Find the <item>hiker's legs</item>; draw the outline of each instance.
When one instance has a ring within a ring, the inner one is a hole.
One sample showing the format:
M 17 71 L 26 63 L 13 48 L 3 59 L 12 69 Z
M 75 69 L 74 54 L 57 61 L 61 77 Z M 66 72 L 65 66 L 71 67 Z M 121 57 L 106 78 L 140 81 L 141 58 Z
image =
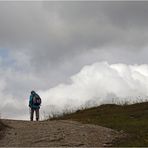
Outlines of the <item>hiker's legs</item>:
M 35 110 L 31 108 L 30 119 L 32 121 L 33 121 L 34 111 Z
M 39 119 L 39 109 L 36 109 L 36 121 L 40 120 Z

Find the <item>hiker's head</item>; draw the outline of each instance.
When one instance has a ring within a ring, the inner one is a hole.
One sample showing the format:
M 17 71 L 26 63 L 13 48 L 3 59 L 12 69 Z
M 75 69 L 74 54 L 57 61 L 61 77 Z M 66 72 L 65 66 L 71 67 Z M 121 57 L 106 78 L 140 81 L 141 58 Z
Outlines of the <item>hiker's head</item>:
M 31 93 L 33 96 L 35 93 L 35 91 L 32 90 Z

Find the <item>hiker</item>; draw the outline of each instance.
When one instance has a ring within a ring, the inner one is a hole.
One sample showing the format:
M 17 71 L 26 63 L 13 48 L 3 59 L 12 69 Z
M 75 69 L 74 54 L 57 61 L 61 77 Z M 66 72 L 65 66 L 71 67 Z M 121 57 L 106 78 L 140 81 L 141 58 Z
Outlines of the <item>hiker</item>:
M 34 111 L 36 114 L 36 121 L 40 120 L 39 119 L 39 111 L 41 103 L 41 99 L 39 95 L 34 91 L 31 91 L 31 93 L 29 101 L 29 106 L 31 111 L 30 112 L 30 120 L 33 121 Z

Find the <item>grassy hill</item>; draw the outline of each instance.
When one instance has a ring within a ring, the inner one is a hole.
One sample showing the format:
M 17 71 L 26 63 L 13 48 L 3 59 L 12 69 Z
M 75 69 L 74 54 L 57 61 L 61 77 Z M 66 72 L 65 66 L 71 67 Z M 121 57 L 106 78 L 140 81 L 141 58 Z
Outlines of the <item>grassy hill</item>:
M 84 123 L 94 124 L 103 126 L 107 127 L 128 133 L 128 136 L 124 139 L 115 142 L 114 146 L 148 146 L 148 103 L 146 102 L 144 103 L 139 103 L 131 105 L 122 105 L 124 106 L 118 105 L 101 105 L 101 106 L 83 110 L 80 110 L 74 113 L 65 115 L 55 119 L 66 119 L 75 120 Z

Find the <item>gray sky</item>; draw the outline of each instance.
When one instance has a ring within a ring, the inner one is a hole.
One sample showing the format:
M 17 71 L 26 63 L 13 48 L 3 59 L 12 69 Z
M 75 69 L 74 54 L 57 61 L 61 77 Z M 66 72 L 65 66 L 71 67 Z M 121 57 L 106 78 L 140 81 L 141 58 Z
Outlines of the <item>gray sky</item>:
M 27 103 L 30 92 L 33 89 L 39 92 L 44 96 L 44 92 L 51 91 L 53 87 L 55 88 L 59 87 L 59 84 L 67 84 L 71 83 L 71 77 L 80 72 L 87 65 L 91 65 L 105 61 L 109 62 L 109 67 L 113 64 L 123 63 L 127 66 L 134 65 L 148 64 L 148 60 L 147 56 L 148 52 L 147 47 L 148 49 L 148 2 L 126 2 L 101 2 L 97 1 L 91 2 L 87 1 L 79 2 L 55 2 L 49 1 L 39 2 L 26 2 L 28 1 L 16 2 L 0 1 L 0 72 L 0 100 L 6 99 L 1 106 L 1 115 L 10 118 L 16 118 L 22 116 L 22 118 L 26 118 L 27 112 Z M 104 69 L 101 71 L 99 66 L 99 69 L 100 74 Z M 52 105 L 51 101 L 46 102 Z M 14 105 L 10 104 L 15 101 Z M 102 97 L 100 93 L 98 97 Z

